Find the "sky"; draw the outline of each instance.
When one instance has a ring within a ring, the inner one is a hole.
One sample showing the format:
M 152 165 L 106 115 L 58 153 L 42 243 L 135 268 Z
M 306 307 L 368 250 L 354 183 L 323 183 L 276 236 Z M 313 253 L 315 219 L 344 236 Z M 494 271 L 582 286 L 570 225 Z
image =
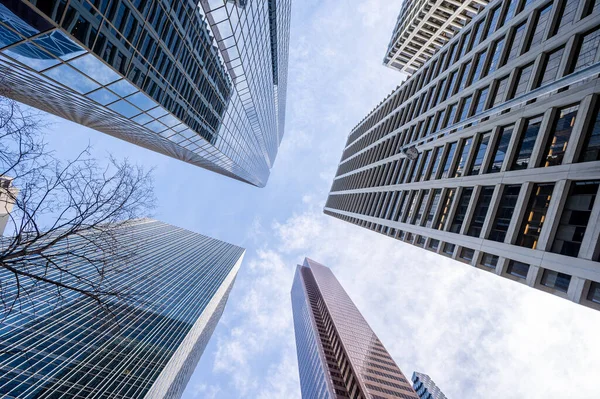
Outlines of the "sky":
M 401 0 L 293 0 L 285 135 L 266 188 L 257 188 L 161 155 L 50 115 L 47 140 L 60 158 L 69 158 L 90 143 L 97 158 L 111 154 L 153 169 L 158 203 L 153 218 L 247 248 L 246 255 L 223 315 L 182 398 L 244 398 L 275 399 L 300 398 L 290 296 L 295 267 L 307 256 L 330 267 L 407 377 L 415 370 L 429 374 L 449 398 L 598 398 L 600 361 L 600 313 L 557 297 L 324 215 L 322 210 L 349 131 L 404 79 L 402 74 L 381 65 L 400 6 Z

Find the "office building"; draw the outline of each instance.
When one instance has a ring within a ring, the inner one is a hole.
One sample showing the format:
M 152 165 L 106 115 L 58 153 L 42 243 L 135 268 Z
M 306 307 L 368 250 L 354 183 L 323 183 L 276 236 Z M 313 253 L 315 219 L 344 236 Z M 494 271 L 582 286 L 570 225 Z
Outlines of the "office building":
M 0 237 L 4 232 L 6 227 L 10 219 L 10 214 L 14 206 L 15 201 L 19 191 L 16 187 L 12 186 L 12 179 L 4 176 L 0 176 Z
M 600 201 L 597 197 L 600 180 L 600 3 L 588 0 L 522 1 L 494 0 L 417 71 L 378 105 L 350 132 L 325 209 L 325 213 L 423 248 L 590 307 L 600 310 Z
M 394 398 L 419 399 L 408 381 L 329 268 L 307 258 L 302 266 L 297 266 L 291 293 L 294 325 L 302 398 L 319 399 L 337 399 L 341 398 L 362 399 L 390 399 Z
M 60 281 L 85 289 L 87 279 L 108 291 L 118 291 L 120 296 L 106 296 L 103 308 L 93 298 L 71 290 L 57 290 L 38 281 L 35 291 L 30 289 L 32 282 L 21 276 L 25 298 L 21 298 L 19 308 L 8 313 L 4 301 L 0 314 L 2 321 L 0 329 L 0 397 L 7 399 L 48 398 L 179 398 L 183 391 L 224 309 L 244 253 L 242 248 L 150 219 L 132 220 L 116 229 L 117 250 L 106 264 L 83 260 L 98 255 L 84 238 L 70 240 L 68 244 L 74 255 L 65 257 L 63 262 L 54 258 L 61 268 L 82 277 L 74 280 L 66 273 Z M 4 289 L 3 300 L 15 294 L 15 279 L 3 268 L 0 272 Z M 57 280 L 57 268 L 50 268 L 46 275 Z M 28 270 L 33 273 L 38 271 L 30 259 Z M 103 271 L 101 282 L 96 267 Z
M 413 372 L 412 380 L 413 382 L 413 387 L 421 399 L 447 399 L 443 393 L 437 386 L 431 378 L 426 374 L 421 373 L 417 372 Z
M 416 71 L 433 55 L 441 48 L 475 16 L 488 4 L 488 0 L 404 0 L 384 59 L 385 65 L 410 75 Z
M 149 149 L 257 186 L 266 184 L 284 129 L 290 14 L 291 0 L 248 1 L 88 0 L 72 0 L 67 3 L 60 0 L 0 0 L 0 89 L 2 94 L 32 106 Z

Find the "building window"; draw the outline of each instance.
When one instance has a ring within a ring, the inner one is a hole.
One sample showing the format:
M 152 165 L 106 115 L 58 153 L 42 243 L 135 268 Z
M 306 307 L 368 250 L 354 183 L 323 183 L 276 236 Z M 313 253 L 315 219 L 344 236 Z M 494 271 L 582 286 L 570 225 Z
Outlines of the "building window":
M 434 162 L 430 172 L 426 176 L 425 180 L 435 179 L 437 175 L 437 169 L 439 166 L 441 159 L 441 152 L 443 148 L 444 147 L 435 147 L 433 151 L 432 160 L 433 158 Z
M 559 71 L 560 64 L 564 51 L 564 46 L 550 53 L 546 56 L 544 61 L 542 79 L 541 77 L 540 83 L 537 87 L 543 86 L 551 82 L 555 81 Z
M 471 95 L 470 95 L 463 99 L 461 103 L 459 115 L 457 122 L 461 122 L 465 120 L 469 115 L 470 108 L 472 101 L 473 96 Z M 471 125 L 466 125 L 469 126 Z
M 537 16 L 533 19 L 534 27 L 534 31 L 529 42 L 526 46 L 526 50 L 524 51 L 529 51 L 530 48 L 536 46 L 542 42 L 550 19 L 552 7 L 552 2 L 537 12 Z
M 551 136 L 548 140 L 544 153 L 545 155 L 542 161 L 543 167 L 547 167 L 562 164 L 562 162 L 577 115 L 578 105 L 560 109 L 551 131 Z
M 425 227 L 427 228 L 431 228 L 433 224 L 433 221 L 434 215 L 438 207 L 440 201 L 441 195 L 441 189 L 434 189 L 433 192 L 431 204 L 430 204 L 428 209 L 427 214 L 425 221 Z
M 501 78 L 496 81 L 494 85 L 494 92 L 493 101 L 491 105 L 492 107 L 504 102 L 505 96 L 507 90 L 509 75 Z
M 441 127 L 444 128 L 453 124 L 454 124 L 456 115 L 457 107 L 458 103 L 455 103 L 448 106 L 448 115 L 446 120 L 442 125 Z
M 478 198 L 476 202 L 475 208 L 471 222 L 467 232 L 467 235 L 474 237 L 479 237 L 481 233 L 481 230 L 485 221 L 489 207 L 494 191 L 494 186 L 485 186 L 487 187 L 482 187 Z
M 585 35 L 581 40 L 576 59 L 577 60 L 574 67 L 574 72 L 580 70 L 593 64 L 596 58 L 596 55 L 600 46 L 600 28 L 596 28 L 595 30 Z
M 596 101 L 594 112 L 595 117 L 593 117 L 589 126 L 588 126 L 584 141 L 583 142 L 582 151 L 578 162 L 587 162 L 600 160 L 600 101 Z
M 587 296 L 587 300 L 600 304 L 600 283 L 592 281 L 590 284 L 590 288 L 589 288 Z
M 507 269 L 507 273 L 514 276 L 524 279 L 526 279 L 529 268 L 529 265 L 524 263 L 512 260 L 510 260 Z
M 500 15 L 501 7 L 502 6 L 497 6 L 496 8 L 491 11 L 488 15 L 488 23 L 483 35 L 481 39 L 481 41 L 485 40 L 486 38 L 498 28 L 498 23 Z
M 459 201 L 457 209 L 452 222 L 450 226 L 450 232 L 456 233 L 460 233 L 461 228 L 468 208 L 473 191 L 473 187 L 463 188 Z
M 517 85 L 515 86 L 514 93 L 509 97 L 512 98 L 518 97 L 527 92 L 527 90 L 533 69 L 533 63 L 530 63 L 519 70 L 518 74 Z
M 462 139 L 460 146 L 460 158 L 457 164 L 456 172 L 454 173 L 454 177 L 459 177 L 463 176 L 465 167 L 471 146 L 472 142 L 472 138 Z
M 499 205 L 488 239 L 499 242 L 504 242 L 514 211 L 520 191 L 521 185 L 510 185 L 504 187 L 501 199 Z
M 483 26 L 485 21 L 482 19 L 476 24 L 473 30 L 473 37 L 472 42 L 469 46 L 468 50 L 466 51 L 469 51 L 474 47 L 478 45 L 482 40 L 482 36 L 484 31 Z
M 524 133 L 522 134 L 518 144 L 515 158 L 510 169 L 513 170 L 527 169 L 530 159 L 539 131 L 543 117 L 544 116 L 539 116 L 527 120 L 526 127 Z
M 471 167 L 467 175 L 475 175 L 479 174 L 488 146 L 491 133 L 487 132 L 480 135 L 478 139 L 477 143 L 475 147 L 475 153 L 476 155 Z
M 485 104 L 488 96 L 489 88 L 490 87 L 486 87 L 482 89 L 478 91 L 477 90 L 476 97 L 475 106 L 473 115 L 475 116 L 479 114 L 485 110 L 486 109 Z
M 567 292 L 570 283 L 571 277 L 570 275 L 546 269 L 545 269 L 542 276 L 541 280 L 541 284 L 544 286 L 555 289 L 562 292 Z
M 514 129 L 514 125 L 510 125 L 502 128 L 500 130 L 498 139 L 496 141 L 495 146 L 492 153 L 492 161 L 487 169 L 487 173 L 493 173 L 500 172 L 505 158 Z
M 482 71 L 484 66 L 486 54 L 486 50 L 485 50 L 475 56 L 475 64 L 472 81 L 471 83 L 475 83 L 476 82 L 480 79 L 482 75 Z
M 472 62 L 469 60 L 470 61 L 466 62 L 462 68 L 460 81 L 458 89 L 458 92 L 461 92 L 467 85 L 467 79 L 470 72 Z
M 437 250 L 439 246 L 440 241 L 436 239 L 431 239 L 428 245 L 428 249 L 429 248 L 433 250 Z
M 420 225 L 421 225 L 422 218 L 425 211 L 425 208 L 427 204 L 429 196 L 429 190 L 425 190 L 424 194 L 423 194 L 421 199 L 419 200 L 419 204 L 417 213 L 416 213 L 414 218 L 411 222 L 411 224 Z
M 536 249 L 538 240 L 552 195 L 554 184 L 535 184 L 524 216 L 517 240 L 516 245 L 529 248 Z
M 457 142 L 454 142 L 449 144 L 447 152 L 445 156 L 445 160 L 443 166 L 442 173 L 440 177 L 442 179 L 448 178 L 449 176 L 449 172 L 455 152 L 456 152 Z
M 498 40 L 493 44 L 492 49 L 493 47 L 491 59 L 485 73 L 484 72 L 484 76 L 488 74 L 493 73 L 502 63 L 501 57 L 503 52 L 505 42 L 504 38 Z
M 480 260 L 479 265 L 484 266 L 488 268 L 495 269 L 497 265 L 499 258 L 498 256 L 486 253 L 483 253 Z
M 454 188 L 447 190 L 447 191 L 441 205 L 442 209 L 436 223 L 434 223 L 434 227 L 438 230 L 443 230 L 445 226 L 446 222 L 454 197 L 456 189 Z
M 431 160 L 431 150 L 428 150 L 424 152 L 423 160 L 417 177 L 417 181 L 423 181 Z
M 580 181 L 572 183 L 570 189 L 551 250 L 552 252 L 574 257 L 577 257 L 581 246 L 600 184 L 600 181 Z
M 578 8 L 579 0 L 566 0 L 561 2 L 562 7 L 559 13 L 559 23 L 556 30 L 555 30 L 554 34 L 560 33 L 566 30 L 574 20 L 577 9 Z
M 507 62 L 517 57 L 521 54 L 521 50 L 526 29 L 526 22 L 519 25 L 514 29 L 511 41 L 512 42 L 510 48 L 509 53 L 507 58 Z M 511 4 L 515 4 L 517 3 L 511 0 Z
M 410 223 L 415 212 L 416 208 L 417 201 L 419 197 L 420 196 L 418 191 L 415 191 L 411 192 L 412 197 L 410 201 L 409 202 L 406 214 L 403 221 L 405 223 Z
M 426 238 L 423 236 L 418 236 L 415 244 L 418 246 L 423 247 L 425 243 Z
M 587 0 L 585 8 L 583 13 L 582 18 L 584 18 L 596 12 L 600 9 L 600 0 Z
M 443 249 L 443 253 L 447 255 L 452 256 L 454 252 L 455 246 L 455 244 L 448 243 L 444 243 Z
M 462 246 L 459 256 L 460 259 L 465 261 L 469 263 L 471 262 L 474 256 L 474 250 L 469 248 L 463 247 Z

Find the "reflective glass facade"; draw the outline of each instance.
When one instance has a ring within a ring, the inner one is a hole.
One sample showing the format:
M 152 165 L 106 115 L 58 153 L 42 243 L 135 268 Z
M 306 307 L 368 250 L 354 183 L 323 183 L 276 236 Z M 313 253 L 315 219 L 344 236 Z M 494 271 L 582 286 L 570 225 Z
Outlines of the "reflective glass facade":
M 412 376 L 413 387 L 419 396 L 420 399 L 447 399 L 445 395 L 441 391 L 430 377 L 426 374 L 414 372 Z
M 249 1 L 203 1 L 199 2 L 158 0 L 70 0 L 0 0 L 0 84 L 5 94 L 22 102 L 150 149 L 258 186 L 265 185 L 283 135 L 285 112 L 289 29 L 291 0 Z
M 112 312 L 108 315 L 92 299 L 74 291 L 63 291 L 63 301 L 57 303 L 55 288 L 38 284 L 27 301 L 20 301 L 20 311 L 7 314 L 0 313 L 3 322 L 0 326 L 0 397 L 8 399 L 49 398 L 179 398 L 183 391 L 223 311 L 244 253 L 242 248 L 150 219 L 129 221 L 117 231 L 118 251 L 113 264 L 107 265 L 104 277 L 112 287 L 128 287 L 129 300 L 110 298 L 106 302 Z M 65 259 L 61 266 L 93 281 L 99 278 L 92 264 L 77 260 L 90 254 L 84 242 L 80 239 L 69 243 L 76 256 Z M 13 294 L 16 290 L 11 275 L 0 275 L 4 288 Z M 126 267 L 119 267 L 121 259 L 126 259 Z M 32 282 L 22 281 L 29 288 Z
M 326 267 L 307 258 L 302 266 L 297 267 L 292 290 L 292 302 L 302 398 L 317 398 L 390 399 L 394 398 L 413 399 L 418 398 L 407 380 L 331 271 Z
M 470 16 L 472 20 L 459 29 L 412 67 L 411 74 L 350 131 L 324 210 L 329 215 L 508 278 L 599 310 L 596 302 L 586 299 L 594 282 L 600 282 L 600 201 L 598 197 L 600 176 L 599 137 L 600 127 L 600 9 L 589 0 L 494 0 Z M 414 28 L 428 23 L 430 15 L 411 11 L 428 2 L 404 1 L 398 26 L 407 28 L 406 43 L 427 51 Z M 552 290 L 540 283 L 544 269 L 569 276 L 566 291 Z M 525 278 L 521 272 L 516 276 L 508 270 L 510 264 L 528 265 L 529 271 Z M 391 41 L 396 43 L 402 29 L 396 29 Z M 439 200 L 432 194 L 440 191 Z

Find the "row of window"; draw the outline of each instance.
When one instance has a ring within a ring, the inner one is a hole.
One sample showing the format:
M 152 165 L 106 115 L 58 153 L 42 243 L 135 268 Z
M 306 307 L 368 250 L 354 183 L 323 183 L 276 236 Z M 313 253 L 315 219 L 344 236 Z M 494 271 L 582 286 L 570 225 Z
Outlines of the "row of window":
M 330 196 L 326 207 L 377 218 L 419 226 L 501 242 L 506 242 L 513 215 L 523 188 L 521 184 L 510 185 L 452 188 L 443 190 L 439 188 L 432 189 L 361 193 Z M 580 249 L 600 185 L 600 181 L 572 181 L 570 186 L 550 251 L 567 256 L 577 257 Z M 537 183 L 532 186 L 522 219 L 518 225 L 515 245 L 536 249 L 549 205 L 554 193 L 555 183 Z M 482 237 L 482 229 L 486 220 L 493 215 L 489 231 Z M 492 207 L 492 199 L 496 190 L 498 190 L 497 206 Z M 465 226 L 465 220 L 470 221 Z
M 490 46 L 462 64 L 422 93 L 377 127 L 346 148 L 343 155 L 338 175 L 366 165 L 372 162 L 374 151 L 369 152 L 368 156 L 358 156 L 349 161 L 344 161 L 401 126 L 408 124 L 414 119 L 446 100 L 518 56 L 527 53 L 532 46 L 537 46 L 548 31 L 550 12 L 554 4 L 550 3 L 538 11 L 538 19 L 533 18 L 531 26 L 527 27 L 527 21 L 512 29 L 507 35 L 494 41 Z M 519 96 L 534 88 L 542 86 L 555 80 L 559 75 L 559 66 L 565 52 L 565 45 L 544 52 L 542 61 L 535 71 L 533 60 L 516 68 L 517 73 L 499 77 L 491 84 L 481 88 L 432 114 L 426 119 L 420 120 L 396 135 L 401 136 L 392 155 L 398 153 L 400 148 L 423 137 L 431 135 L 437 131 L 466 119 L 503 102 Z M 578 41 L 574 54 L 568 54 L 574 60 L 568 63 L 565 75 L 583 69 L 594 62 L 600 41 L 600 29 L 596 28 L 582 36 Z M 383 158 L 375 156 L 376 160 Z M 505 46 L 506 40 L 510 44 Z
M 457 245 L 449 242 L 442 242 L 437 239 L 430 239 L 427 244 L 427 237 L 395 229 L 384 225 L 366 221 L 356 218 L 335 213 L 329 211 L 325 211 L 326 214 L 358 225 L 432 251 L 437 252 L 450 257 L 454 257 Z M 568 291 L 572 276 L 567 274 L 544 268 L 539 283 L 540 285 L 563 293 Z M 530 265 L 516 260 L 508 259 L 506 269 L 504 273 L 519 279 L 525 280 L 529 272 Z M 496 268 L 500 258 L 498 255 L 482 252 L 475 264 L 493 272 Z M 588 301 L 600 306 L 600 282 L 589 281 L 586 291 L 583 298 Z M 467 247 L 461 247 L 457 254 L 457 259 L 466 263 L 472 264 L 475 257 L 475 250 Z M 571 200 L 572 204 L 577 200 Z
M 573 130 L 575 122 L 578 117 L 579 105 L 571 105 L 557 110 L 552 123 L 548 124 L 548 133 L 540 131 L 543 120 L 542 115 L 524 119 L 520 131 L 515 131 L 515 124 L 503 126 L 493 135 L 491 131 L 485 132 L 424 151 L 414 160 L 403 158 L 334 180 L 331 191 L 337 191 L 402 184 L 425 181 L 500 172 L 506 162 L 505 170 L 510 171 L 525 169 L 529 167 L 534 148 L 538 139 L 543 148 L 542 157 L 536 161 L 535 167 L 548 167 L 562 164 Z M 582 138 L 581 151 L 577 158 L 578 162 L 600 161 L 600 101 L 597 101 L 591 111 L 592 116 Z M 511 141 L 514 142 L 515 149 L 510 160 L 506 159 Z M 513 135 L 517 135 L 517 139 L 513 141 Z

